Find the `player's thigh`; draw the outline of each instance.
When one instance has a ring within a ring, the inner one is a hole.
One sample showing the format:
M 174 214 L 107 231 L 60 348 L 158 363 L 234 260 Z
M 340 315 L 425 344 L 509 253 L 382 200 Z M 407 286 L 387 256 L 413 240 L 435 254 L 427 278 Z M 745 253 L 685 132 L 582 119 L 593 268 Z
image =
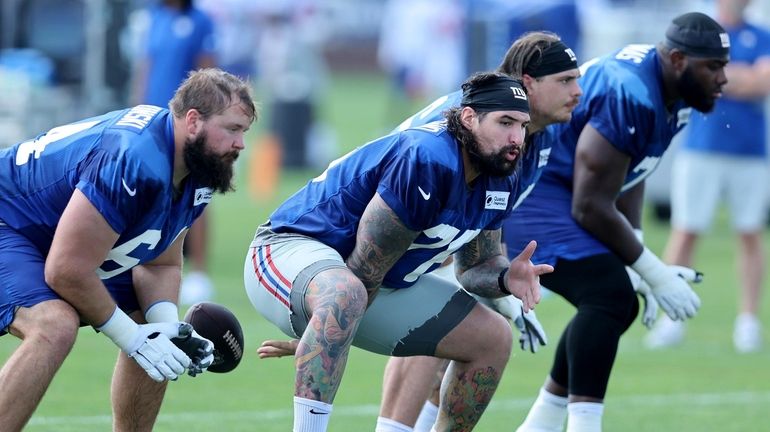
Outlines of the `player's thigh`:
M 732 158 L 731 163 L 728 164 L 729 170 L 726 183 L 726 201 L 730 211 L 732 225 L 735 230 L 741 232 L 755 232 L 764 228 L 768 210 L 768 199 L 770 176 L 770 169 L 766 161 L 760 158 Z
M 44 277 L 45 258 L 40 252 L 27 238 L 6 226 L 0 226 L 0 335 L 7 333 L 12 326 L 15 335 L 26 334 L 43 325 L 49 320 L 55 321 L 60 320 L 59 324 L 65 327 L 67 321 L 72 322 L 77 316 L 72 307 L 65 303 L 46 283 Z
M 314 239 L 296 234 L 281 234 L 272 232 L 269 227 L 259 227 L 255 240 L 250 245 L 244 264 L 244 282 L 248 297 L 256 310 L 290 337 L 299 338 L 304 332 L 310 315 L 306 309 L 304 298 L 311 280 L 320 273 L 336 269 L 350 274 L 340 255 L 332 248 Z
M 706 155 L 695 152 L 682 151 L 678 154 L 673 162 L 671 184 L 671 222 L 674 227 L 691 232 L 701 232 L 707 229 L 711 225 L 721 192 L 724 168 L 718 159 L 710 155 Z
M 381 288 L 370 307 L 368 308 L 360 325 L 353 343 L 357 347 L 380 354 L 398 356 L 426 355 L 433 356 L 440 341 L 464 320 L 477 303 L 471 296 L 456 284 L 428 273 L 420 277 L 415 284 L 407 288 L 397 289 Z
M 511 328 L 507 320 L 499 313 L 482 304 L 477 303 L 467 316 L 449 333 L 440 341 L 435 354 L 438 357 L 460 361 L 470 361 L 482 355 L 492 355 L 496 353 L 501 357 L 508 358 L 512 343 L 512 335 Z

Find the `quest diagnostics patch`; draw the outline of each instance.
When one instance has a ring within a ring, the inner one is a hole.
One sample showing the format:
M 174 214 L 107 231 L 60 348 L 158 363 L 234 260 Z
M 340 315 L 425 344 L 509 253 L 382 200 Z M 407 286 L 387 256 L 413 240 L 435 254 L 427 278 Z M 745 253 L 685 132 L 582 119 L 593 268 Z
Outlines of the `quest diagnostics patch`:
M 494 191 L 486 191 L 485 209 L 490 210 L 504 210 L 507 208 L 510 192 Z
M 194 202 L 193 206 L 197 206 L 203 204 L 209 203 L 211 201 L 213 194 L 213 189 L 206 187 L 204 188 L 199 188 L 195 190 Z

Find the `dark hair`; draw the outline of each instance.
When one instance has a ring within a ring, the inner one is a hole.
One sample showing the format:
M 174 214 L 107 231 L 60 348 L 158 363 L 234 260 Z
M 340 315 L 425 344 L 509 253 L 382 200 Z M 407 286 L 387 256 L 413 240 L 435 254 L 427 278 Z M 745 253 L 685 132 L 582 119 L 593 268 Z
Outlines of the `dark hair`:
M 182 83 L 169 103 L 169 107 L 175 117 L 183 117 L 188 110 L 193 109 L 198 111 L 204 119 L 223 112 L 236 101 L 244 105 L 252 122 L 258 118 L 255 104 L 252 98 L 250 86 L 238 77 L 216 68 L 208 68 L 190 72 L 187 79 Z
M 555 42 L 561 41 L 560 37 L 554 33 L 546 31 L 534 31 L 525 34 L 519 38 L 510 46 L 497 70 L 499 72 L 516 77 L 521 77 L 526 69 L 535 69 L 539 67 L 543 57 L 543 52 Z
M 515 80 L 517 84 L 521 84 L 521 80 L 519 75 L 509 74 L 498 71 L 493 71 L 489 72 L 479 72 L 475 73 L 465 80 L 461 86 L 463 92 L 467 92 L 469 88 L 480 87 L 485 87 L 502 79 L 510 81 L 511 79 Z
M 460 116 L 463 107 L 454 107 L 444 111 L 444 115 L 447 121 L 447 131 L 459 141 L 464 148 L 474 139 L 471 131 L 463 125 Z M 500 72 L 479 72 L 468 78 L 462 85 L 463 91 L 471 87 L 482 85 L 496 80 L 501 77 L 511 78 L 509 76 Z M 476 112 L 479 120 L 483 119 L 487 112 Z

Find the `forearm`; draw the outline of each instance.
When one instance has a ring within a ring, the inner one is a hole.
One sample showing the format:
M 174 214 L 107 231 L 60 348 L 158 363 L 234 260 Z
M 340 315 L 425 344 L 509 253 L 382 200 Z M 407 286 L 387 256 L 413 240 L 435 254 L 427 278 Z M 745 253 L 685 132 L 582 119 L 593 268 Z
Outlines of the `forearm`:
M 476 265 L 463 271 L 458 277 L 459 282 L 468 291 L 479 296 L 489 298 L 499 298 L 507 295 L 500 290 L 499 277 L 504 270 L 508 270 L 510 263 L 507 258 L 502 255 L 497 255 L 482 263 Z
M 82 321 L 97 327 L 106 322 L 115 310 L 116 304 L 112 298 L 101 280 L 95 272 L 71 272 L 46 270 L 46 283 L 64 300 L 77 310 Z
M 634 234 L 633 227 L 625 217 L 612 205 L 602 205 L 595 203 L 580 207 L 577 212 L 573 212 L 573 216 L 581 227 L 590 233 L 607 247 L 627 264 L 633 263 L 642 253 L 642 247 Z
M 179 288 L 181 281 L 181 265 L 167 264 L 169 265 L 142 265 L 134 267 L 132 271 L 134 289 L 142 312 L 144 313 L 153 305 L 159 302 L 169 302 L 176 305 L 178 301 Z M 177 316 L 174 320 L 178 320 Z
M 500 289 L 498 279 L 502 271 L 509 268 L 510 262 L 502 253 L 502 248 L 500 239 L 501 235 L 500 230 L 482 231 L 477 237 L 457 251 L 455 255 L 457 279 L 466 290 L 483 297 L 496 298 L 506 296 Z

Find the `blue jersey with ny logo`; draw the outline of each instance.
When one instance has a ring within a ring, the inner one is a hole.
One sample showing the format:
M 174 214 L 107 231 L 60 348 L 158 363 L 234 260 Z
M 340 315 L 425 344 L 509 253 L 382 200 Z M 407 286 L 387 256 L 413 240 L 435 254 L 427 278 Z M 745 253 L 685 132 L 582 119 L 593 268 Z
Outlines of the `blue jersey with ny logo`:
M 98 273 L 104 279 L 115 276 L 139 264 L 155 259 L 199 216 L 211 198 L 212 191 L 188 179 L 180 193 L 175 194 L 172 183 L 174 152 L 173 119 L 168 110 L 154 106 L 141 105 L 133 108 L 113 112 L 55 128 L 31 140 L 0 150 L 0 220 L 31 240 L 44 255 L 48 253 L 58 221 L 76 188 L 84 194 L 119 237 Z
M 581 77 L 579 81 L 584 93 L 569 122 L 549 126 L 550 139 L 554 140 L 548 164 L 530 196 L 517 210 L 517 216 L 506 224 L 503 237 L 511 250 L 520 250 L 530 240 L 538 240 L 538 247 L 532 260 L 554 264 L 558 258 L 577 259 L 610 251 L 571 218 L 571 205 L 575 154 L 578 138 L 586 125 L 592 126 L 619 151 L 629 156 L 630 163 L 621 192 L 628 190 L 643 180 L 653 172 L 674 135 L 686 124 L 690 110 L 680 101 L 667 108 L 664 98 L 664 91 L 658 55 L 653 45 L 629 45 L 611 54 L 592 60 L 581 66 Z
M 388 135 L 358 148 L 331 163 L 328 168 L 285 202 L 269 217 L 273 231 L 300 233 L 314 238 L 336 249 L 344 259 L 353 251 L 360 218 L 370 201 L 377 192 L 404 224 L 420 234 L 386 275 L 382 285 L 391 288 L 403 288 L 413 285 L 421 275 L 437 268 L 448 256 L 473 239 L 483 230 L 497 230 L 512 208 L 513 176 L 492 177 L 481 174 L 469 186 L 466 181 L 460 144 L 447 132 L 445 122 L 435 122 Z

